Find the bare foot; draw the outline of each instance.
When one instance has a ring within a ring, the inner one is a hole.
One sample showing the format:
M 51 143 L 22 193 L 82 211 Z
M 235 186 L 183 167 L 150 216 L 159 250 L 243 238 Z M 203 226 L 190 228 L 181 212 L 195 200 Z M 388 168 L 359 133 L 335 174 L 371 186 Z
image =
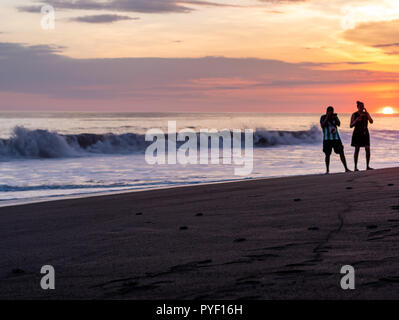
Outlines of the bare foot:
M 367 167 L 367 170 L 375 170 L 373 168 L 369 167 Z

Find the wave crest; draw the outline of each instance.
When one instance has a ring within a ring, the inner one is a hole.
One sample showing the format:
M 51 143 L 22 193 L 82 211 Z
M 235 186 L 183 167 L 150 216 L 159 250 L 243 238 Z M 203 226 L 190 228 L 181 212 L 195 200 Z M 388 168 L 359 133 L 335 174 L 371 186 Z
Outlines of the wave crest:
M 13 132 L 10 138 L 6 139 L 0 139 L 0 159 L 19 158 L 60 158 L 86 156 L 90 154 L 129 154 L 137 152 L 144 152 L 146 147 L 152 142 L 145 142 L 145 135 L 135 133 L 115 134 L 111 133 L 103 134 L 91 134 L 87 133 L 77 134 L 61 134 L 47 130 L 37 129 L 33 130 L 18 126 L 14 128 Z M 270 131 L 263 129 L 257 129 L 254 133 L 254 145 L 257 147 L 267 147 L 281 145 L 309 144 L 319 141 L 320 135 L 320 130 L 315 126 L 308 130 L 298 131 Z
M 295 131 L 268 131 L 264 129 L 257 129 L 254 133 L 254 142 L 255 146 L 262 147 L 267 147 L 279 145 L 289 145 L 310 144 L 315 143 L 320 141 L 321 132 L 317 126 L 312 126 L 309 130 Z

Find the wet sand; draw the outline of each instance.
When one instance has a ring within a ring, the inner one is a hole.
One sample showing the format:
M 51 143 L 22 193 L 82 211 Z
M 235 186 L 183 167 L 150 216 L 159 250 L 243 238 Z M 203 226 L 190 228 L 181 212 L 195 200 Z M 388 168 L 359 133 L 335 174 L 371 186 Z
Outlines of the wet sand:
M 38 203 L 28 205 L 0 208 L 0 299 L 373 299 L 399 299 L 399 169 L 384 169 L 366 172 L 281 178 L 187 187 Z M 356 290 L 342 290 L 340 286 L 342 265 L 351 265 L 355 268 Z M 42 265 L 52 265 L 55 269 L 55 290 L 41 290 L 40 285 Z

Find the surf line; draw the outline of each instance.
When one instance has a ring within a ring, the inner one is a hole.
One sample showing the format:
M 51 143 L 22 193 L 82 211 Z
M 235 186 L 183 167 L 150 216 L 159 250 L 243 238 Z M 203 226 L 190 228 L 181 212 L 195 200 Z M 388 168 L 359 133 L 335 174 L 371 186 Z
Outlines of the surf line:
M 234 168 L 234 174 L 240 176 L 245 176 L 251 174 L 253 169 L 253 129 L 245 129 L 244 132 L 240 129 L 224 129 L 220 130 L 214 129 L 200 129 L 199 134 L 192 129 L 188 128 L 177 131 L 177 121 L 168 121 L 168 131 L 166 134 L 162 129 L 154 128 L 147 131 L 145 137 L 145 141 L 152 142 L 146 149 L 145 156 L 146 162 L 151 165 L 160 164 L 174 165 L 178 163 L 184 165 L 194 164 L 209 165 L 218 165 L 221 161 L 223 165 L 229 165 L 233 164 L 240 167 Z M 177 149 L 177 142 L 183 143 Z

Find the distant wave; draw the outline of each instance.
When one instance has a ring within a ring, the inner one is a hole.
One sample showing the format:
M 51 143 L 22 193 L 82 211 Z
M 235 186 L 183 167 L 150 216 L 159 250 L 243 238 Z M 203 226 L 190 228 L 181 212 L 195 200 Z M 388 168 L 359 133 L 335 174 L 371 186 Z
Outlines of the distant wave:
M 309 130 L 297 131 L 268 131 L 264 129 L 257 129 L 254 133 L 254 142 L 255 146 L 260 147 L 267 147 L 279 145 L 287 145 L 310 144 L 315 143 L 321 141 L 321 131 L 317 126 L 312 126 Z
M 89 154 L 125 154 L 144 150 L 146 145 L 144 135 L 129 133 L 117 135 L 112 133 L 104 134 L 71 134 L 65 135 L 40 129 L 32 130 L 21 127 L 15 127 L 12 136 L 8 139 L 0 139 L 0 157 L 7 158 L 58 158 L 83 156 Z
M 12 158 L 58 158 L 86 156 L 90 154 L 127 154 L 144 152 L 146 147 L 152 142 L 146 142 L 143 134 L 134 133 L 116 134 L 111 133 L 103 134 L 90 134 L 86 133 L 78 134 L 60 134 L 56 132 L 38 129 L 32 130 L 17 126 L 14 129 L 11 137 L 7 139 L 0 139 L 0 159 L 4 160 Z M 256 129 L 254 133 L 254 145 L 257 147 L 268 147 L 282 145 L 311 144 L 320 141 L 320 130 L 315 126 L 308 130 L 298 131 L 270 131 L 263 129 Z

